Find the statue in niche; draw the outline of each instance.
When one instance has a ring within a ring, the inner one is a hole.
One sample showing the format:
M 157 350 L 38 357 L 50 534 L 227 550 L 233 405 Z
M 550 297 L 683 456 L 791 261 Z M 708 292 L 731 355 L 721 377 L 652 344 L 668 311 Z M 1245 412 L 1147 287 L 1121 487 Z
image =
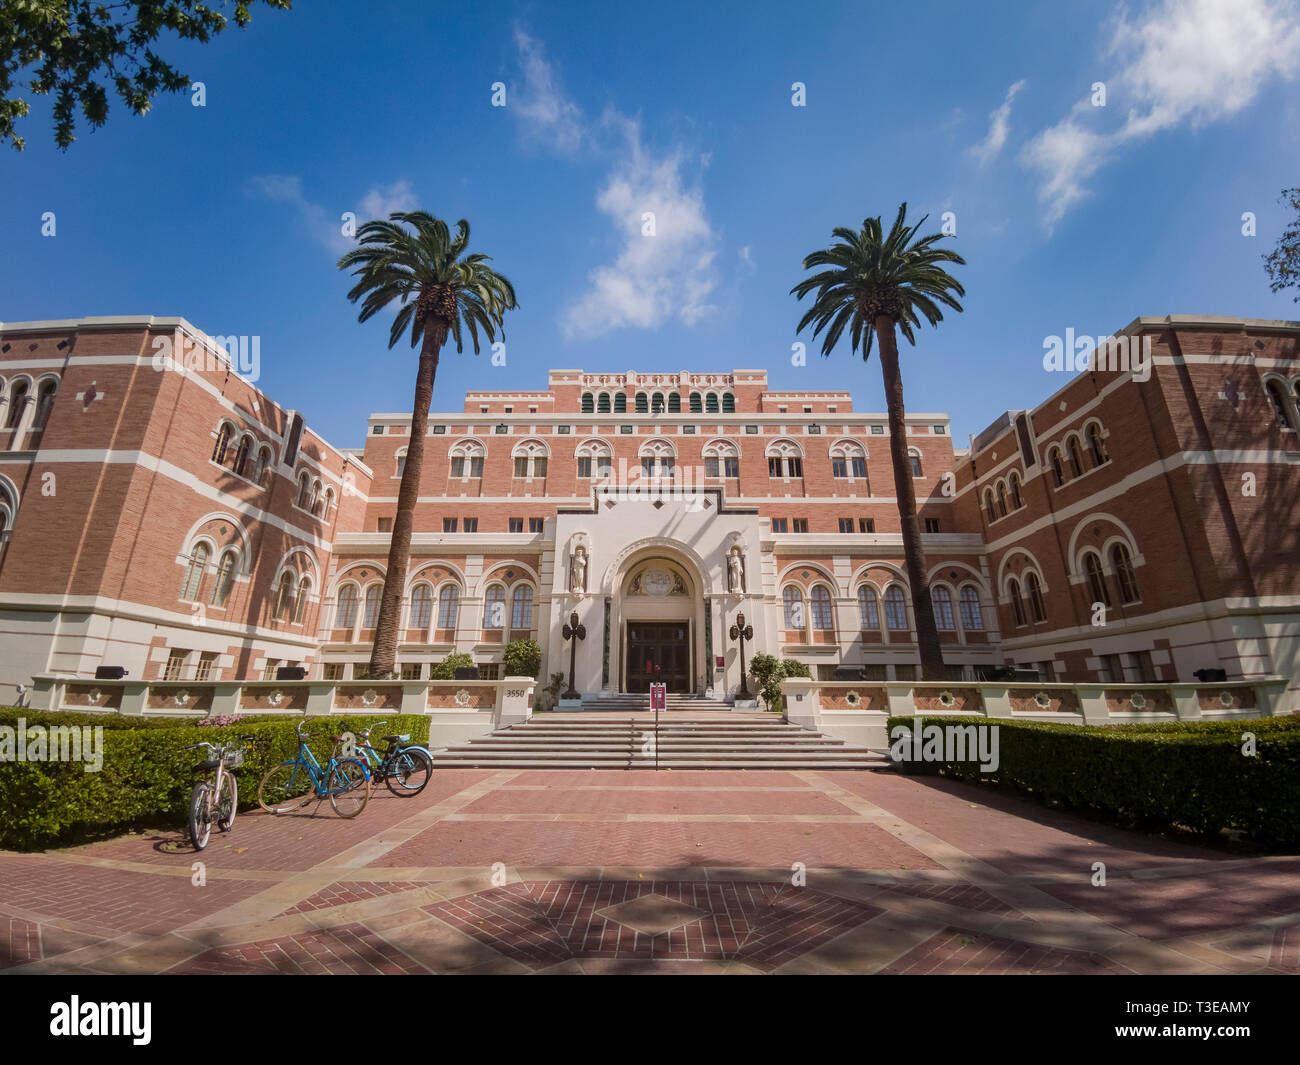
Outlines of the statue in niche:
M 743 566 L 739 547 L 731 549 L 728 559 L 728 579 L 729 591 L 736 593 L 744 593 L 744 581 Z
M 582 595 L 585 591 L 587 563 L 585 549 L 580 545 L 574 548 L 571 557 L 570 592 L 575 595 Z

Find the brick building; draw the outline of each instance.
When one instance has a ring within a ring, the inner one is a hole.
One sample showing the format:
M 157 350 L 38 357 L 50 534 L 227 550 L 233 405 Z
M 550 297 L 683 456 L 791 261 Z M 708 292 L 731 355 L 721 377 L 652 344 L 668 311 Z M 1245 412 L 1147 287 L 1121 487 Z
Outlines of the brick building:
M 848 667 L 871 679 L 913 679 L 918 669 L 884 413 L 854 411 L 849 392 L 769 392 L 765 372 L 612 374 L 553 369 L 542 391 L 469 392 L 460 412 L 432 414 L 403 606 L 402 674 L 417 679 L 453 651 L 467 653 L 492 675 L 509 640 L 532 636 L 543 646 L 545 673 L 568 671 L 563 625 L 575 611 L 588 631 L 577 655 L 577 687 L 585 693 L 644 689 L 648 670 L 678 691 L 733 693 L 740 680 L 739 654 L 727 631 L 741 611 L 755 630 L 750 648 L 802 660 L 825 679 Z M 126 666 L 131 677 L 212 680 L 272 676 L 279 665 L 302 664 L 313 679 L 364 677 L 409 429 L 409 414 L 371 414 L 363 449 L 334 448 L 238 373 L 225 347 L 178 318 L 96 318 L 0 325 L 0 700 L 38 673 L 90 676 L 100 664 Z M 1293 678 L 1288 700 L 1300 710 L 1300 442 L 1300 324 L 1177 317 L 1137 319 L 1121 336 L 1151 351 L 1150 375 L 1100 367 L 1075 375 L 1035 410 L 1007 412 L 964 448 L 954 448 L 946 415 L 909 413 L 906 426 L 929 576 L 946 661 L 955 673 L 1010 662 L 1062 680 L 1177 680 L 1203 668 L 1224 668 L 1229 679 L 1279 673 Z

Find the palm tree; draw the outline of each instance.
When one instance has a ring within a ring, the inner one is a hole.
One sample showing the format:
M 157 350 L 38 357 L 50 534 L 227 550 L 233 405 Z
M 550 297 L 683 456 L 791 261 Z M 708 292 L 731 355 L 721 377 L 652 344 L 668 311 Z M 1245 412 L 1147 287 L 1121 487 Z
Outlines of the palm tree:
M 482 254 L 464 255 L 469 240 L 469 223 L 461 219 L 453 239 L 446 223 L 423 211 L 391 213 L 388 221 L 372 220 L 361 226 L 356 235 L 360 246 L 342 256 L 337 266 L 344 271 L 354 267 L 358 280 L 347 296 L 352 303 L 364 297 L 358 320 L 363 323 L 397 299 L 402 303 L 390 329 L 389 348 L 393 348 L 409 325 L 411 348 L 420 347 L 410 435 L 400 488 L 370 666 L 371 676 L 382 680 L 394 675 L 402 594 L 410 556 L 410 542 L 424 456 L 426 432 L 440 350 L 450 336 L 462 352 L 463 329 L 468 329 L 476 355 L 479 351 L 479 327 L 489 342 L 495 341 L 504 311 L 517 307 L 513 285 L 486 264 L 491 258 Z
M 880 217 L 865 219 L 860 231 L 838 226 L 832 231 L 837 243 L 808 255 L 803 261 L 804 270 L 821 269 L 790 290 L 798 299 L 815 292 L 813 304 L 800 320 L 797 332 L 812 324 L 814 339 L 825 330 L 821 353 L 827 357 L 848 327 L 852 352 L 861 351 L 864 362 L 869 359 L 874 338 L 878 341 L 890 431 L 890 447 L 907 572 L 913 602 L 922 672 L 926 678 L 942 678 L 944 666 L 926 574 L 905 430 L 903 389 L 898 360 L 896 329 L 914 346 L 920 312 L 932 327 L 943 319 L 939 303 L 959 311 L 963 309 L 951 293 L 964 296 L 964 289 L 939 263 L 965 263 L 956 252 L 935 246 L 943 234 L 915 238 L 925 219 L 910 227 L 905 224 L 906 206 L 903 202 L 889 234 L 885 237 Z

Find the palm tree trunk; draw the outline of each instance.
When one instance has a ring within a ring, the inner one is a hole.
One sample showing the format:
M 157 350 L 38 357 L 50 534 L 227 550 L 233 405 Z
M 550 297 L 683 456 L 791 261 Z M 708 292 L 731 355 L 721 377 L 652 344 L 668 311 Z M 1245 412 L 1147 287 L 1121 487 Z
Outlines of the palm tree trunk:
M 395 659 L 400 630 L 402 598 L 409 564 L 414 515 L 421 478 L 428 421 L 440 349 L 447 332 L 430 314 L 426 320 L 418 367 L 410 434 L 391 537 L 387 566 L 370 662 L 370 674 L 373 679 L 389 679 L 395 675 Z
M 911 594 L 923 679 L 944 679 L 945 668 L 931 601 L 907 444 L 903 387 L 899 366 L 894 321 L 887 315 L 879 315 L 873 324 L 879 346 L 890 434 L 890 449 L 906 566 Z

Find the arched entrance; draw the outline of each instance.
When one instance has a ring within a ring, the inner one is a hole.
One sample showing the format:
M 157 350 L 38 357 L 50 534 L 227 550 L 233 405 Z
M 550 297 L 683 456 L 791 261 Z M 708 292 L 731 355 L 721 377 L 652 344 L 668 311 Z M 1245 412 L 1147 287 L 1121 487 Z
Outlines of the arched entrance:
M 678 552 L 660 547 L 647 547 L 632 554 L 619 568 L 616 579 L 612 616 L 614 628 L 611 652 L 617 651 L 616 673 L 618 691 L 645 693 L 652 682 L 663 682 L 670 693 L 690 693 L 702 690 L 704 666 L 704 614 L 702 586 L 696 568 Z

